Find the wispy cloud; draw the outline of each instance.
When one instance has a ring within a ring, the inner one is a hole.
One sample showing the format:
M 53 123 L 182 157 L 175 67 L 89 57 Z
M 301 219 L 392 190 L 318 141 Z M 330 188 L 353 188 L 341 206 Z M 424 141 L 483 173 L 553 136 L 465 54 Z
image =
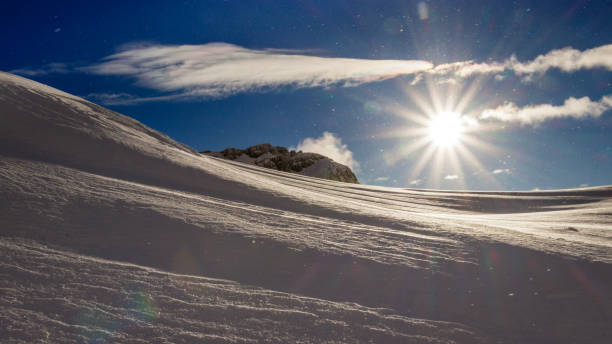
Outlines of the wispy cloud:
M 455 77 L 466 78 L 478 74 L 491 74 L 503 72 L 508 66 L 504 63 L 499 63 L 495 62 L 491 63 L 478 63 L 471 61 L 463 61 L 444 64 L 441 64 L 428 71 L 428 73 L 448 77 Z
M 458 175 L 454 175 L 455 174 L 451 175 L 447 175 L 443 178 L 446 180 L 456 180 L 458 179 Z
M 296 148 L 291 147 L 290 149 L 299 150 L 306 152 L 318 153 L 330 158 L 339 163 L 347 166 L 354 170 L 358 170 L 359 166 L 358 161 L 354 160 L 352 151 L 348 149 L 347 145 L 342 143 L 341 138 L 332 133 L 325 131 L 320 138 L 307 138 L 300 142 Z
M 605 45 L 582 51 L 569 47 L 550 51 L 531 60 L 521 62 L 514 55 L 502 61 L 460 61 L 437 65 L 421 60 L 381 60 L 314 56 L 315 51 L 278 49 L 250 49 L 227 43 L 209 43 L 200 45 L 152 45 L 134 44 L 125 46 L 120 52 L 103 58 L 101 62 L 85 66 L 77 64 L 53 63 L 41 67 L 16 69 L 11 72 L 28 76 L 34 76 L 57 73 L 83 72 L 104 75 L 117 75 L 132 77 L 139 85 L 167 93 L 160 97 L 124 99 L 122 105 L 157 100 L 186 100 L 194 98 L 210 98 L 223 97 L 242 92 L 261 92 L 285 88 L 328 87 L 332 86 L 349 87 L 383 80 L 409 74 L 414 77 L 412 84 L 418 84 L 426 74 L 432 76 L 439 83 L 453 83 L 478 75 L 493 75 L 499 80 L 510 74 L 518 75 L 524 80 L 529 80 L 551 69 L 558 69 L 568 73 L 580 70 L 599 68 L 612 72 L 612 44 Z
M 126 93 L 89 93 L 85 98 L 96 103 L 104 105 L 132 105 L 149 102 L 158 101 L 166 101 L 179 100 L 185 97 L 184 95 L 180 94 L 174 94 L 162 96 L 152 97 L 141 97 Z
M 352 86 L 425 71 L 433 67 L 430 62 L 414 60 L 379 60 L 321 57 L 301 54 L 297 52 L 284 50 L 255 50 L 225 43 L 210 43 L 202 45 L 191 45 L 169 46 L 160 45 L 131 47 L 123 51 L 105 58 L 101 63 L 82 68 L 82 70 L 96 74 L 109 75 L 124 75 L 134 77 L 140 85 L 159 90 L 180 92 L 186 96 L 215 97 L 225 96 L 240 92 L 269 90 L 281 87 L 304 88 L 311 87 Z
M 447 82 L 457 80 L 453 78 L 467 78 L 475 75 L 496 74 L 498 75 L 505 71 L 512 72 L 519 76 L 523 76 L 523 80 L 531 80 L 533 76 L 542 74 L 551 69 L 558 69 L 567 73 L 574 72 L 579 70 L 601 68 L 612 72 L 612 44 L 609 44 L 582 51 L 568 47 L 551 51 L 545 54 L 540 55 L 531 61 L 521 62 L 514 55 L 502 62 L 485 62 L 465 61 L 443 64 L 439 65 L 432 69 L 426 72 L 430 74 L 441 77 L 441 82 Z M 418 82 L 421 79 L 417 77 L 414 82 Z
M 543 73 L 550 69 L 555 68 L 559 69 L 565 72 L 572 72 L 583 69 L 603 68 L 608 70 L 612 70 L 612 44 L 606 45 L 582 51 L 568 47 L 561 49 L 551 51 L 548 53 L 537 57 L 531 61 L 523 63 L 517 61 L 515 57 L 511 58 L 507 63 L 516 74 L 522 74 Z
M 9 71 L 10 73 L 28 76 L 37 76 L 51 74 L 61 74 L 73 72 L 71 66 L 65 63 L 50 63 L 43 66 L 34 68 L 26 68 L 14 69 Z
M 378 177 L 373 180 L 381 182 L 384 181 L 388 181 L 389 179 L 389 177 L 384 176 L 382 177 Z
M 486 119 L 495 119 L 507 122 L 518 122 L 524 124 L 535 124 L 553 118 L 570 117 L 574 118 L 597 117 L 606 111 L 612 109 L 612 95 L 602 97 L 599 101 L 593 101 L 588 97 L 577 98 L 571 97 L 565 100 L 565 102 L 561 105 L 543 104 L 520 107 L 511 102 L 507 102 L 496 108 L 483 110 L 479 118 Z
M 84 97 L 84 98 L 100 104 L 107 105 L 116 105 L 131 104 L 135 104 L 134 100 L 138 99 L 132 95 L 125 93 L 91 93 Z
M 494 174 L 509 174 L 511 173 L 510 169 L 496 169 L 491 172 Z
M 420 179 L 416 179 L 411 181 L 410 180 L 409 185 L 413 186 L 421 184 L 422 180 Z

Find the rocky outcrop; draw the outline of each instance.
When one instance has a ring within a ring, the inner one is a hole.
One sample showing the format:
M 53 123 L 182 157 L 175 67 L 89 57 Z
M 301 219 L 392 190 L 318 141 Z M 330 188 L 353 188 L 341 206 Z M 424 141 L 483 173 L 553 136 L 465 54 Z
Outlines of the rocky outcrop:
M 350 183 L 359 183 L 356 176 L 350 168 L 344 165 L 338 163 L 320 154 L 292 150 L 290 151 L 286 148 L 265 143 L 245 148 L 247 149 L 228 148 L 218 152 L 206 151 L 200 153 L 217 157 L 251 164 L 281 171 L 301 174 L 314 177 Z

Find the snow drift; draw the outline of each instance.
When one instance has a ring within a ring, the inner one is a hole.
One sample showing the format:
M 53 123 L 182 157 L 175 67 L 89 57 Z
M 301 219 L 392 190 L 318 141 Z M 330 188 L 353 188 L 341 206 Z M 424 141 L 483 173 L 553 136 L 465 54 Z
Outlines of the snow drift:
M 612 333 L 612 187 L 537 192 L 452 192 L 396 189 L 333 182 L 205 156 L 134 120 L 58 90 L 6 73 L 0 73 L 0 289 L 0 337 L 12 342 L 54 341 L 133 342 L 396 342 L 607 343 Z

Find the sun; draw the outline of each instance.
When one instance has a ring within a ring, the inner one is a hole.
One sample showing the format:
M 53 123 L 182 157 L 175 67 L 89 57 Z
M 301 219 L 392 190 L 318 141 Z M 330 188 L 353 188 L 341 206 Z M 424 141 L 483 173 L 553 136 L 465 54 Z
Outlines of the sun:
M 439 84 L 432 78 L 425 78 L 426 90 L 415 89 L 413 83 L 405 84 L 406 105 L 396 100 L 381 100 L 382 108 L 406 121 L 406 125 L 402 125 L 379 132 L 375 138 L 401 138 L 396 147 L 383 153 L 384 162 L 389 166 L 405 163 L 410 158 L 410 167 L 404 178 L 407 185 L 422 185 L 432 188 L 468 188 L 467 181 L 477 175 L 480 180 L 484 180 L 492 185 L 499 185 L 492 174 L 486 173 L 487 169 L 482 164 L 479 159 L 481 155 L 498 157 L 505 154 L 504 150 L 482 139 L 491 137 L 490 131 L 496 129 L 478 120 L 479 116 L 472 108 L 477 105 L 472 100 L 481 87 L 478 79 L 469 84 L 459 82 Z M 422 175 L 425 170 L 428 175 Z
M 464 124 L 461 115 L 455 112 L 441 112 L 434 116 L 427 125 L 428 137 L 435 145 L 442 147 L 451 147 L 457 144 L 461 139 L 465 130 Z

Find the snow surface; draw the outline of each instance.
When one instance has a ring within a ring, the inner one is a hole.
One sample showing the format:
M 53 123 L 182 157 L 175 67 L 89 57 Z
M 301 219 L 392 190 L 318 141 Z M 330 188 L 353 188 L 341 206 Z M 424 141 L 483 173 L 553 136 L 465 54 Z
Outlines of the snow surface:
M 328 158 L 325 158 L 314 161 L 316 162 L 312 165 L 307 167 L 298 173 L 302 175 L 316 177 L 321 178 L 325 178 L 325 176 L 335 175 L 337 176 L 345 173 L 347 168 L 350 170 L 347 166 L 341 165 L 333 160 Z
M 139 266 L 109 261 L 53 250 L 38 244 L 12 240 L 0 240 L 0 269 L 2 294 L 0 300 L 3 311 L 0 315 L 4 340 L 27 343 L 50 342 L 195 343 L 241 343 L 274 342 L 293 343 L 350 342 L 413 343 L 445 343 L 455 340 L 479 340 L 474 333 L 457 324 L 413 319 L 400 316 L 389 310 L 380 308 L 368 308 L 353 304 L 331 302 L 241 285 L 231 281 L 173 274 Z
M 133 120 L 79 98 L 23 78 L 0 72 L 0 254 L 1 294 L 0 337 L 10 342 L 302 342 L 563 343 L 608 343 L 612 331 L 612 187 L 532 192 L 464 192 L 413 190 L 349 184 L 281 172 L 203 155 Z

